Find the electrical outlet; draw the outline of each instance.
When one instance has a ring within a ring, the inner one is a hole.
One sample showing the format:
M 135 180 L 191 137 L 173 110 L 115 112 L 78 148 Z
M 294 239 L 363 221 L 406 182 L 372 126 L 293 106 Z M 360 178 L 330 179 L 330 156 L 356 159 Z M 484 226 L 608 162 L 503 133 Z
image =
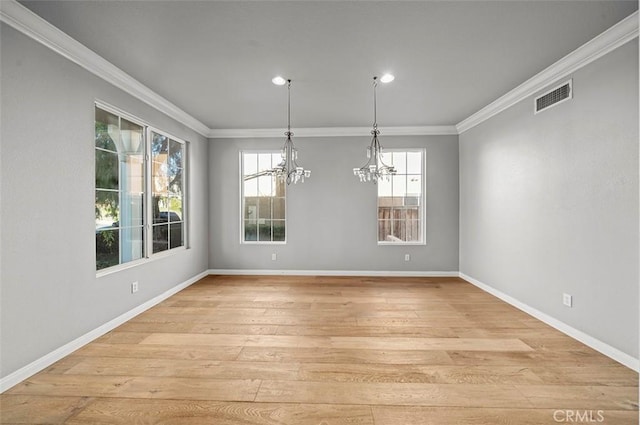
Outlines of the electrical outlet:
M 410 259 L 410 254 L 405 254 L 404 258 L 404 262 L 405 261 L 407 262 L 410 261 L 411 257 Z
M 572 296 L 569 294 L 564 293 L 563 296 L 563 304 L 568 307 L 572 307 Z
M 131 292 L 132 294 L 137 292 L 138 290 L 138 281 L 135 281 L 131 283 Z
M 276 261 L 277 259 L 277 255 L 276 253 L 272 253 L 271 255 L 271 259 L 272 261 Z

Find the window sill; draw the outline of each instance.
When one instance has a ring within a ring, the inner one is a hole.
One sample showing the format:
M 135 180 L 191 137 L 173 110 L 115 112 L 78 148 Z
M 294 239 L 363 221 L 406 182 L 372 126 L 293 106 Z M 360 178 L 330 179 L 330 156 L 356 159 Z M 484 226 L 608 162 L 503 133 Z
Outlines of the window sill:
M 286 245 L 286 241 L 241 241 L 241 245 Z
M 426 246 L 426 242 L 377 242 L 378 247 L 379 246 Z

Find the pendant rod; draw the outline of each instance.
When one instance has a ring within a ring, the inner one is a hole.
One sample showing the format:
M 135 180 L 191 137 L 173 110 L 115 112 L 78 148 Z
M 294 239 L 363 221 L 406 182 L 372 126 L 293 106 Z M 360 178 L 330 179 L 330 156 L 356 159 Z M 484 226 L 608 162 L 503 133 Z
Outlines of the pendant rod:
M 375 75 L 373 78 L 373 88 L 374 108 L 374 116 L 373 127 L 374 131 L 377 130 L 377 98 L 376 94 L 377 82 L 377 78 Z
M 290 136 L 291 130 L 291 94 L 291 79 L 287 79 L 288 97 L 288 133 Z

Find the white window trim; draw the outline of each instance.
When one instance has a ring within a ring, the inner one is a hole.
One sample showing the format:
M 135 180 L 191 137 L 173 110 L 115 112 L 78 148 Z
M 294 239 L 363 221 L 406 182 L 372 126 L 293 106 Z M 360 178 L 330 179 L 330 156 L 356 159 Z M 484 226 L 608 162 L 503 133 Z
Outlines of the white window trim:
M 145 211 L 144 211 L 146 223 L 145 228 L 149 237 L 145 239 L 145 249 L 147 253 L 147 258 L 154 258 L 158 256 L 164 256 L 176 250 L 188 248 L 188 205 L 188 184 L 187 180 L 188 160 L 188 143 L 182 139 L 155 127 L 146 125 L 146 137 L 148 141 L 145 154 L 145 166 L 148 179 L 145 183 L 145 188 L 146 194 L 150 200 L 152 196 L 152 171 L 153 173 L 151 154 L 151 134 L 152 132 L 163 136 L 182 144 L 184 149 L 183 166 L 182 208 L 183 207 L 182 215 L 183 232 L 183 245 L 155 253 L 153 253 L 153 212 L 148 206 L 151 202 L 145 202 Z
M 422 179 L 421 186 L 421 198 L 420 232 L 421 242 L 411 241 L 390 242 L 384 241 L 377 241 L 377 246 L 400 246 L 404 247 L 409 246 L 426 246 L 426 161 L 426 148 L 396 148 L 388 149 L 384 148 L 384 153 L 399 152 L 420 152 L 422 157 L 421 170 L 421 175 Z M 376 240 L 378 239 L 379 225 L 378 213 L 379 201 L 378 190 L 376 186 L 376 208 L 375 210 Z
M 148 124 L 143 120 L 119 108 L 100 100 L 96 99 L 93 104 L 93 116 L 95 121 L 95 108 L 101 109 L 144 128 L 145 146 L 144 160 L 145 164 L 145 183 L 144 206 L 143 214 L 145 221 L 143 228 L 144 248 L 145 254 L 142 258 L 95 271 L 98 278 L 109 275 L 171 256 L 190 249 L 189 238 L 190 230 L 189 207 L 189 155 L 189 142 Z M 156 253 L 152 252 L 153 244 L 151 236 L 152 212 L 148 206 L 151 195 L 151 151 L 150 134 L 151 130 L 164 135 L 184 145 L 183 172 L 183 225 L 184 233 L 182 246 Z M 96 262 L 94 256 L 94 268 Z M 95 137 L 95 127 L 94 132 L 93 137 Z
M 263 154 L 267 153 L 272 154 L 276 154 L 281 151 L 278 149 L 250 149 L 239 151 L 239 208 L 239 217 L 240 221 L 239 232 L 240 245 L 286 245 L 288 238 L 288 195 L 287 186 L 285 185 L 285 233 L 284 241 L 244 241 L 244 182 L 243 178 L 244 174 L 244 165 L 243 156 L 245 153 L 252 154 Z

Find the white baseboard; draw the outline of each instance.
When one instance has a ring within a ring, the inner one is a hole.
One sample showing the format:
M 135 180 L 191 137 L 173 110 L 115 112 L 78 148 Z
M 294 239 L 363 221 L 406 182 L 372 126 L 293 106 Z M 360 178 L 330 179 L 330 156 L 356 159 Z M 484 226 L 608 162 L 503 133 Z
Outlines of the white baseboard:
M 280 275 L 303 276 L 352 276 L 375 277 L 381 276 L 396 277 L 459 277 L 459 272 L 455 271 L 364 271 L 342 270 L 285 270 L 263 269 L 209 269 L 208 272 L 211 275 Z
M 459 277 L 549 325 L 620 363 L 636 371 L 640 371 L 640 360 L 633 357 L 526 304 L 504 293 L 461 272 L 446 271 L 441 272 L 399 271 L 357 271 L 335 270 L 272 270 L 210 269 L 183 282 L 129 311 L 72 341 L 16 371 L 0 380 L 0 393 L 4 392 L 17 384 L 30 377 L 87 344 L 201 279 L 209 275 L 292 275 L 309 276 L 380 276 L 403 277 Z
M 209 273 L 205 271 L 179 284 L 159 295 L 87 333 L 27 365 L 5 377 L 0 380 L 0 393 L 2 393 L 19 383 L 44 369 L 73 352 L 145 311 L 199 280 L 208 275 Z
M 460 272 L 459 277 L 515 307 L 571 337 L 635 371 L 640 371 L 640 363 L 639 359 L 633 357 L 591 336 L 524 303 L 472 277 Z

